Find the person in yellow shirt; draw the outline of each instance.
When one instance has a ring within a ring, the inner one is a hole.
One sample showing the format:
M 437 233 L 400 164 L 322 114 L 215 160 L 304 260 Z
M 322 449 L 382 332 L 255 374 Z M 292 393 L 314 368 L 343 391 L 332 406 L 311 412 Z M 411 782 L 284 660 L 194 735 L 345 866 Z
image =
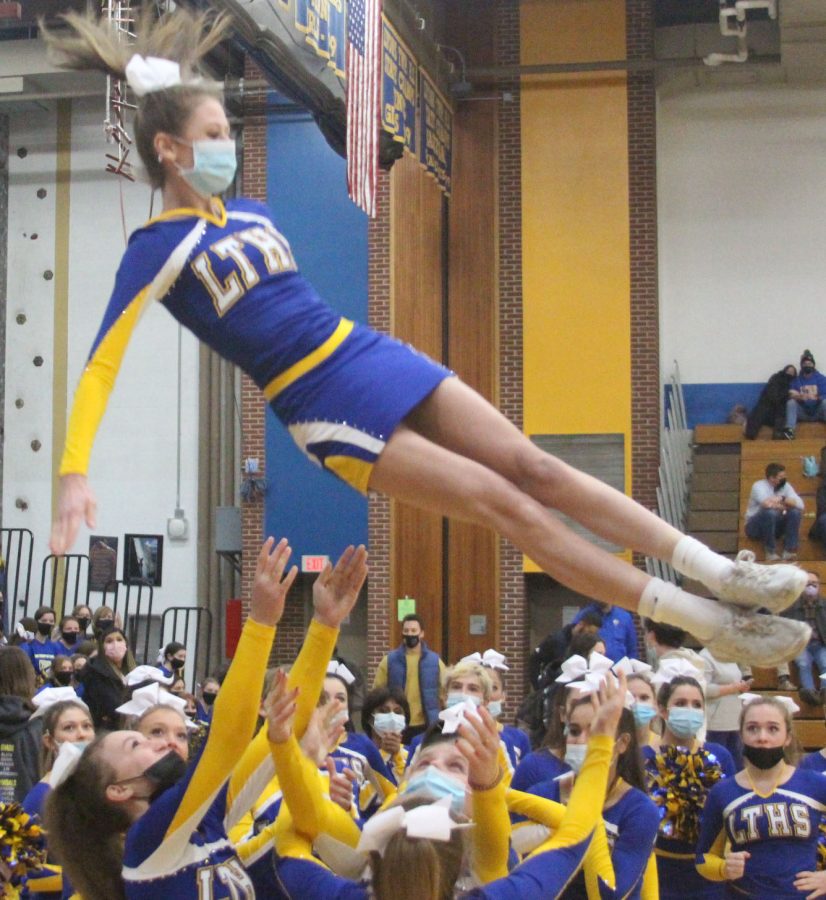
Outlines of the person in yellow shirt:
M 419 616 L 413 613 L 405 616 L 402 622 L 402 644 L 382 658 L 373 681 L 373 689 L 387 686 L 402 690 L 407 698 L 410 709 L 409 724 L 404 736 L 405 743 L 424 732 L 428 726 L 438 721 L 438 714 L 441 708 L 439 694 L 441 681 L 446 667 L 436 652 L 430 650 L 424 642 L 424 630 Z

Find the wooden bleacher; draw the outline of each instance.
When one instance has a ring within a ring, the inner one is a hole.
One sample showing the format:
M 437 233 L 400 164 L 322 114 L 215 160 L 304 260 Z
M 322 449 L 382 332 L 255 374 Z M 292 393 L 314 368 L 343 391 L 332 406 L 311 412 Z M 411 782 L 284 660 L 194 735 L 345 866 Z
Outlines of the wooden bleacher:
M 805 478 L 802 473 L 802 457 L 812 455 L 819 461 L 822 448 L 826 445 L 826 425 L 819 423 L 799 423 L 795 441 L 771 440 L 771 429 L 763 428 L 755 441 L 745 439 L 739 425 L 698 425 L 694 433 L 695 452 L 687 524 L 687 530 L 717 551 L 730 556 L 742 549 L 752 549 L 760 560 L 763 556 L 763 548 L 746 537 L 744 530 L 744 516 L 752 483 L 764 476 L 765 467 L 770 461 L 786 465 L 788 479 L 806 505 L 801 527 L 798 565 L 819 575 L 826 586 L 826 547 L 808 540 L 808 531 L 814 521 L 816 492 L 822 478 Z M 801 746 L 808 751 L 826 746 L 826 724 L 823 707 L 804 703 L 797 692 L 778 692 L 775 669 L 754 668 L 753 690 L 759 693 L 790 696 L 801 708 L 795 719 L 795 730 Z M 685 581 L 686 589 L 702 592 L 702 586 L 695 582 Z M 792 679 L 796 681 L 796 673 L 792 664 Z

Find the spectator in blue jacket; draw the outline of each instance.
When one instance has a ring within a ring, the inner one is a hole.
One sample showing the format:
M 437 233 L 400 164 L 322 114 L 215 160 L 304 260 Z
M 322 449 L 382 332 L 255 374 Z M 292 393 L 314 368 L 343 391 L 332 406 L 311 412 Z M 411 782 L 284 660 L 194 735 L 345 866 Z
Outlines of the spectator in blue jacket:
M 51 607 L 41 606 L 34 614 L 36 629 L 33 639 L 22 645 L 22 649 L 26 652 L 38 677 L 43 680 L 50 669 L 55 656 L 62 655 L 71 655 L 72 651 L 61 642 L 52 640 L 51 636 L 56 624 L 55 612 Z
M 786 428 L 783 436 L 794 440 L 797 421 L 826 421 L 826 377 L 816 369 L 814 358 L 810 350 L 804 350 L 800 360 L 800 372 L 791 384 L 786 409 Z
M 632 615 L 627 610 L 602 602 L 594 602 L 582 608 L 576 615 L 573 621 L 574 626 L 578 623 L 588 611 L 595 611 L 602 615 L 602 624 L 598 633 L 605 643 L 605 655 L 616 662 L 626 656 L 630 658 L 639 658 L 638 645 L 638 636 Z

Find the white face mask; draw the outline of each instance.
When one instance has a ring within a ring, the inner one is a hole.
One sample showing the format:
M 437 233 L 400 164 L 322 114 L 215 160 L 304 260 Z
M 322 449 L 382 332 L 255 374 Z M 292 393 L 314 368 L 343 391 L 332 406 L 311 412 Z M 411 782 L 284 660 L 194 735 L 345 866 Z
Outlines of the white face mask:
M 231 185 L 236 173 L 236 145 L 234 139 L 213 139 L 197 140 L 190 143 L 181 139 L 175 139 L 193 148 L 193 167 L 186 170 L 178 165 L 178 172 L 196 192 L 205 197 L 222 193 Z
M 584 762 L 587 752 L 587 744 L 577 744 L 567 743 L 564 760 L 571 768 L 575 774 L 578 774 Z
M 404 730 L 406 726 L 406 721 L 404 715 L 389 712 L 384 713 L 374 713 L 373 724 L 374 730 L 380 733 L 392 733 L 401 734 Z
M 497 718 L 501 716 L 502 710 L 502 704 L 500 700 L 496 700 L 488 702 L 487 708 L 492 717 Z
M 461 704 L 466 701 L 470 702 L 475 706 L 480 706 L 483 700 L 477 695 L 471 695 L 460 692 L 451 692 L 447 694 L 446 703 L 446 708 Z

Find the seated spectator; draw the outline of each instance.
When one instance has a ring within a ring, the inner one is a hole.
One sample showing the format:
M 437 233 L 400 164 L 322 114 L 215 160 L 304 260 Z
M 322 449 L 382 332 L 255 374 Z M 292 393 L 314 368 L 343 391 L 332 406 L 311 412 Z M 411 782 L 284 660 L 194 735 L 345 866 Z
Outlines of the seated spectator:
M 102 606 L 95 610 L 92 616 L 92 633 L 96 641 L 99 634 L 115 626 L 121 627 L 118 617 L 110 607 Z
M 64 652 L 68 657 L 75 652 L 79 644 L 80 638 L 80 626 L 78 620 L 73 616 L 64 616 L 61 620 L 58 627 L 59 636 L 58 641 L 64 648 Z
M 9 644 L 15 646 L 19 646 L 33 640 L 37 630 L 37 624 L 33 617 L 25 616 L 17 624 L 9 639 Z
M 786 424 L 786 406 L 792 381 L 797 377 L 797 369 L 793 364 L 789 364 L 771 376 L 762 390 L 757 402 L 748 415 L 744 431 L 745 437 L 751 440 L 755 439 L 758 435 L 760 428 L 765 425 L 772 427 L 774 439 L 781 439 L 785 436 L 784 431 Z
M 208 722 L 211 720 L 213 707 L 220 688 L 220 683 L 217 677 L 211 676 L 206 678 L 200 688 L 199 696 L 197 698 L 197 717 L 199 721 Z
M 807 585 L 799 599 L 783 615 L 809 624 L 812 629 L 812 635 L 809 644 L 795 660 L 800 682 L 800 696 L 806 703 L 819 706 L 822 702 L 819 680 L 816 690 L 812 672 L 813 663 L 820 675 L 826 674 L 826 601 L 821 597 L 819 575 L 810 571 L 807 575 Z
M 794 439 L 797 421 L 826 421 L 826 377 L 815 368 L 815 360 L 810 350 L 805 350 L 800 359 L 800 373 L 791 383 L 786 409 L 786 427 L 783 435 L 790 440 Z
M 74 686 L 75 676 L 74 666 L 70 657 L 66 656 L 57 656 L 54 659 L 50 668 L 46 672 L 47 677 L 41 690 L 48 688 Z
M 809 531 L 808 536 L 810 540 L 815 540 L 826 545 L 826 471 L 823 471 L 823 480 L 816 493 L 816 505 L 815 520 Z
M 403 691 L 383 686 L 372 691 L 365 698 L 361 713 L 362 728 L 366 736 L 372 740 L 377 747 L 388 770 L 398 785 L 403 775 L 408 761 L 408 748 L 401 740 L 409 721 L 409 705 Z
M 176 641 L 172 641 L 163 648 L 161 661 L 158 666 L 167 678 L 173 674 L 182 675 L 186 662 L 187 653 L 185 645 Z
M 608 658 L 616 661 L 626 656 L 632 659 L 638 658 L 638 636 L 632 614 L 626 610 L 605 602 L 593 602 L 582 608 L 576 615 L 573 621 L 577 623 L 581 620 L 587 611 L 597 611 L 602 617 L 602 624 L 599 630 L 599 636 L 605 641 L 605 654 Z
M 547 636 L 531 655 L 528 664 L 528 672 L 532 688 L 537 689 L 540 685 L 540 680 L 543 672 L 548 668 L 548 678 L 542 678 L 542 683 L 551 683 L 558 674 L 562 661 L 572 654 L 567 650 L 574 636 L 581 633 L 597 633 L 602 625 L 602 614 L 594 608 L 586 610 L 577 621 L 564 626 L 558 631 Z
M 780 463 L 772 462 L 766 466 L 764 479 L 759 480 L 752 485 L 745 515 L 745 532 L 748 537 L 763 544 L 766 561 L 775 561 L 781 558 L 777 551 L 776 540 L 782 536 L 784 543 L 784 551 L 781 557 L 785 560 L 796 560 L 799 542 L 799 529 L 804 507 L 804 503 L 787 479 L 785 466 Z
M 55 656 L 60 655 L 67 655 L 71 653 L 63 643 L 50 639 L 55 626 L 56 619 L 54 610 L 50 607 L 42 606 L 35 613 L 36 630 L 32 640 L 23 645 L 23 649 L 28 656 L 37 676 L 41 679 L 45 678 L 45 674 L 50 667 Z
M 72 662 L 75 676 L 75 680 L 79 682 L 82 672 L 88 663 L 89 657 L 81 653 L 75 653 L 70 658 Z
M 81 683 L 84 689 L 84 699 L 88 706 L 96 729 L 116 729 L 119 723 L 119 716 L 116 710 L 127 698 L 129 693 L 124 678 L 135 666 L 134 658 L 128 646 L 127 638 L 122 630 L 113 627 L 98 636 L 98 654 L 91 659 L 82 672 Z
M 35 709 L 32 699 L 36 687 L 34 670 L 31 664 L 31 659 L 20 647 L 7 647 L 0 650 L 0 742 L 10 749 L 0 754 L 0 803 L 22 801 L 40 777 L 39 763 L 42 723 L 40 718 L 30 718 Z
M 90 607 L 84 604 L 80 604 L 75 607 L 71 615 L 77 620 L 79 627 L 78 644 L 86 640 L 93 639 L 93 635 L 89 631 L 92 621 L 92 612 Z

